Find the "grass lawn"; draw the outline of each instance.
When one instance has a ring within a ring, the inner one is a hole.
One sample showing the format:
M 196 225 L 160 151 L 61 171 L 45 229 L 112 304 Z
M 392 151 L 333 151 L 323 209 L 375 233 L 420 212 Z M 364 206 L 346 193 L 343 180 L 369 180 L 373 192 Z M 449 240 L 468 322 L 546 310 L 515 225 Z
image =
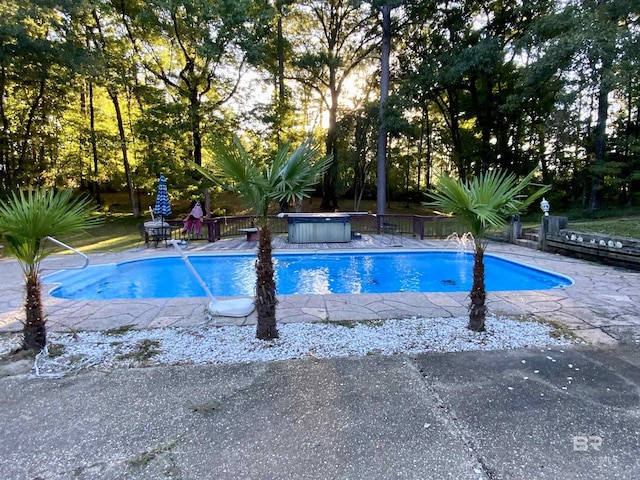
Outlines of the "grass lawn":
M 150 218 L 135 218 L 131 215 L 117 214 L 104 214 L 105 222 L 102 226 L 59 238 L 63 242 L 85 253 L 94 253 L 116 251 L 120 251 L 140 246 L 144 241 L 138 230 L 138 225 Z M 55 246 L 56 250 L 63 250 Z
M 569 228 L 587 233 L 596 233 L 640 239 L 640 216 L 632 217 L 610 219 L 592 220 L 588 221 L 570 222 Z

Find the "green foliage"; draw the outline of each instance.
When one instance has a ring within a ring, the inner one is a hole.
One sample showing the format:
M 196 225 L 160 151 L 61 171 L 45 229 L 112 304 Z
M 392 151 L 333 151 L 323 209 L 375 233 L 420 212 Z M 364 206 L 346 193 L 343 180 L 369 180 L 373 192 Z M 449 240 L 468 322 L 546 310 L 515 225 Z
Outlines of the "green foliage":
M 331 157 L 321 157 L 318 149 L 308 139 L 292 152 L 287 144 L 280 149 L 270 165 L 264 166 L 262 162 L 253 160 L 242 144 L 238 137 L 234 136 L 232 144 L 228 145 L 220 141 L 212 141 L 212 151 L 215 157 L 212 170 L 193 165 L 197 170 L 207 178 L 221 185 L 227 190 L 240 193 L 246 207 L 251 209 L 261 222 L 266 222 L 270 207 L 277 205 L 281 201 L 293 201 L 308 197 L 314 184 L 318 182 L 331 163 Z
M 69 104 L 69 85 L 87 63 L 91 61 L 60 13 L 52 2 L 18 0 L 0 3 L 0 103 L 0 190 L 10 191 L 19 185 L 35 186 L 52 167 L 52 154 L 58 149 L 60 120 Z
M 31 275 L 35 274 L 42 259 L 46 258 L 51 252 L 45 249 L 47 236 L 56 237 L 100 225 L 102 221 L 101 217 L 91 215 L 96 209 L 87 198 L 82 197 L 74 198 L 71 190 L 56 191 L 35 189 L 27 192 L 12 193 L 6 201 L 0 200 L 0 232 L 3 236 L 13 255 L 19 260 L 26 275 Z
M 261 38 L 259 34 L 272 9 L 263 8 L 253 0 L 219 0 L 215 2 L 203 0 L 176 1 L 172 0 L 154 0 L 146 2 L 144 10 L 123 2 L 117 6 L 125 23 L 134 48 L 146 70 L 174 95 L 173 103 L 182 107 L 182 116 L 190 136 L 189 152 L 191 159 L 200 166 L 202 162 L 202 132 L 211 130 L 210 120 L 214 113 L 218 113 L 217 120 L 228 115 L 222 107 L 236 92 L 239 75 L 247 58 L 255 62 L 260 58 Z
M 322 174 L 327 171 L 331 163 L 331 157 L 320 157 L 318 149 L 311 144 L 311 140 L 306 141 L 291 153 L 289 145 L 282 147 L 271 163 L 264 164 L 251 158 L 238 137 L 234 136 L 231 145 L 220 142 L 213 142 L 212 149 L 215 159 L 212 172 L 194 163 L 194 168 L 211 180 L 218 183 L 228 190 L 239 193 L 246 206 L 253 210 L 260 232 L 256 269 L 256 293 L 255 303 L 258 319 L 256 333 L 257 339 L 268 340 L 278 338 L 275 315 L 277 302 L 272 253 L 271 236 L 268 219 L 269 208 L 282 201 L 299 200 L 308 196 L 312 186 L 319 181 Z
M 160 172 L 172 178 L 172 195 L 189 197 L 201 193 L 205 185 L 188 165 L 189 160 L 206 162 L 214 154 L 207 150 L 208 137 L 226 137 L 240 131 L 245 144 L 260 145 L 260 157 L 274 157 L 286 141 L 297 144 L 310 133 L 326 140 L 325 147 L 335 158 L 323 191 L 373 199 L 377 182 L 369 167 L 376 153 L 375 142 L 353 136 L 374 131 L 378 123 L 356 124 L 353 115 L 366 122 L 377 116 L 378 108 L 362 113 L 379 94 L 380 5 L 394 6 L 392 47 L 398 58 L 384 120 L 390 134 L 387 164 L 390 197 L 410 198 L 442 171 L 466 179 L 495 167 L 523 176 L 538 164 L 544 184 L 554 183 L 552 204 L 569 208 L 587 204 L 594 190 L 602 199 L 604 206 L 637 204 L 640 199 L 640 121 L 636 112 L 640 93 L 640 3 L 635 0 L 567 0 L 427 2 L 321 0 L 268 2 L 253 0 L 163 0 L 110 2 L 13 0 L 0 3 L 0 192 L 30 187 L 69 187 L 96 190 L 150 189 Z M 615 101 L 616 109 L 602 109 L 596 126 L 598 97 Z M 119 127 L 115 110 L 118 100 L 123 124 Z
M 295 79 L 306 89 L 312 90 L 320 99 L 328 111 L 328 123 L 325 139 L 326 153 L 332 156 L 333 162 L 324 178 L 323 191 L 323 208 L 328 209 L 336 208 L 339 189 L 339 172 L 342 163 L 338 146 L 338 123 L 341 95 L 348 79 L 359 67 L 370 65 L 378 46 L 378 25 L 377 12 L 361 0 L 312 0 L 307 4 L 301 3 L 296 10 L 296 17 L 303 27 L 296 30 L 292 37 L 295 55 L 291 61 Z M 323 28 L 315 30 L 314 25 L 322 25 Z
M 53 237 L 71 233 L 101 224 L 101 218 L 91 215 L 96 207 L 90 205 L 89 200 L 85 198 L 73 198 L 71 190 L 56 191 L 35 189 L 27 192 L 12 193 L 7 200 L 0 200 L 0 231 L 12 253 L 18 260 L 24 273 L 26 289 L 25 314 L 22 349 L 40 351 L 46 346 L 46 322 L 42 307 L 39 268 L 40 262 L 52 252 L 45 249 L 47 237 Z
M 499 170 L 492 170 L 466 181 L 457 180 L 446 175 L 440 176 L 431 195 L 433 201 L 424 205 L 439 209 L 441 213 L 458 215 L 476 239 L 476 245 L 479 246 L 488 228 L 500 228 L 506 223 L 509 216 L 520 213 L 549 190 L 550 186 L 541 187 L 523 198 L 522 197 L 534 178 L 536 170 L 531 171 L 526 177 L 519 181 L 515 175 Z

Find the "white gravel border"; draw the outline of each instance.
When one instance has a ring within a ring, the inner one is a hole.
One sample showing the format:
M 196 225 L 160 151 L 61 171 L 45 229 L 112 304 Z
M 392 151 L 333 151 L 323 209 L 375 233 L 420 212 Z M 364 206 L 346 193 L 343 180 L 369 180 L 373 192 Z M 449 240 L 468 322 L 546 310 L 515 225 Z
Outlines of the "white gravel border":
M 229 364 L 309 358 L 323 358 L 373 355 L 418 354 L 428 352 L 452 352 L 474 350 L 494 350 L 530 347 L 562 346 L 573 343 L 564 337 L 555 335 L 553 327 L 534 321 L 520 321 L 503 318 L 487 318 L 487 331 L 482 333 L 472 332 L 466 328 L 468 317 L 458 318 L 421 318 L 349 323 L 282 323 L 278 325 L 280 339 L 268 342 L 255 339 L 255 326 L 231 326 L 215 327 L 207 326 L 130 330 L 117 334 L 105 332 L 48 333 L 48 356 L 41 354 L 35 363 L 35 373 L 39 376 L 60 376 L 74 370 L 90 368 L 107 369 L 162 365 L 197 364 Z M 0 336 L 0 356 L 19 346 L 19 334 Z

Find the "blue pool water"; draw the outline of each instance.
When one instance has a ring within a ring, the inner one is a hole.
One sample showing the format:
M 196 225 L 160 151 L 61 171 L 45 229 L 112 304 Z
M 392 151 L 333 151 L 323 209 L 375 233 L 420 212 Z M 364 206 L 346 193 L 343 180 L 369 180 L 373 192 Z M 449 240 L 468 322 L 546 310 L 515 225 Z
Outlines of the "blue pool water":
M 473 258 L 471 253 L 444 251 L 422 252 L 295 254 L 275 254 L 274 261 L 278 294 L 379 293 L 408 292 L 446 292 L 469 291 L 471 287 Z M 180 257 L 158 257 L 114 264 L 91 266 L 81 270 L 64 270 L 44 277 L 46 283 L 58 284 L 51 293 L 54 297 L 79 300 L 102 299 L 167 298 L 207 296 Z M 193 255 L 188 258 L 204 280 L 214 296 L 253 296 L 255 283 L 255 255 Z M 540 290 L 566 287 L 574 283 L 570 278 L 490 255 L 485 255 L 487 291 L 527 290 Z

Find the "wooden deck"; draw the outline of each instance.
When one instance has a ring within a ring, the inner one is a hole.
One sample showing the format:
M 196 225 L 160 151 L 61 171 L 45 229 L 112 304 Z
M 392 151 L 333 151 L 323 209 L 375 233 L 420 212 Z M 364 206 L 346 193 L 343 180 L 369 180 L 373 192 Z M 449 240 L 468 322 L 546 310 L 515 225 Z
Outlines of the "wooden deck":
M 410 235 L 389 234 L 379 235 L 363 234 L 360 239 L 354 239 L 349 242 L 341 243 L 289 243 L 286 235 L 275 235 L 272 239 L 272 245 L 274 250 L 358 250 L 363 250 L 397 248 L 415 249 L 434 248 L 445 248 L 454 246 L 453 242 L 446 242 L 442 240 L 421 240 Z M 213 243 L 203 242 L 192 242 L 187 249 L 191 251 L 244 251 L 257 249 L 258 241 L 248 241 L 243 237 L 226 238 Z

